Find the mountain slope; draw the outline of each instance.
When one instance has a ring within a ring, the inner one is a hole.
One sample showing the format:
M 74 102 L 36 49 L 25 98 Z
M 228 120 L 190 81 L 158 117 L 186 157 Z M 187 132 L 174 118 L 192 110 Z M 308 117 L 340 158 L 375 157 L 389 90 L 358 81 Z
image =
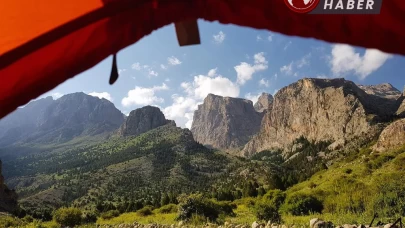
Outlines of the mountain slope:
M 359 137 L 373 136 L 378 133 L 379 128 L 373 123 L 377 122 L 390 120 L 396 111 L 396 101 L 391 99 L 387 99 L 377 96 L 368 94 L 354 84 L 353 82 L 342 79 L 302 79 L 295 83 L 281 89 L 275 96 L 272 106 L 266 114 L 263 120 L 260 133 L 249 142 L 242 151 L 242 155 L 249 156 L 260 151 L 273 148 L 284 148 L 290 144 L 299 137 L 304 136 L 310 140 L 321 141 L 333 141 L 334 147 L 345 145 L 346 142 Z
M 82 93 L 72 93 L 53 101 L 51 97 L 34 101 L 10 115 L 0 121 L 0 145 L 6 145 L 30 143 L 44 144 L 45 143 L 59 143 L 68 141 L 80 136 L 94 136 L 115 130 L 124 122 L 124 115 L 109 101 L 105 99 L 101 99 Z
M 74 202 L 81 204 L 85 201 L 94 209 L 97 199 L 102 199 L 106 202 L 115 202 L 123 197 L 146 201 L 156 198 L 155 194 L 161 194 L 166 191 L 171 191 L 175 193 L 191 191 L 195 189 L 205 188 L 211 181 L 211 177 L 222 173 L 227 164 L 228 158 L 222 155 L 216 154 L 194 141 L 190 131 L 168 124 L 152 130 L 138 136 L 120 137 L 112 138 L 98 145 L 69 150 L 56 154 L 39 154 L 35 156 L 22 158 L 7 164 L 9 186 L 17 189 L 21 198 L 21 203 L 27 207 L 35 207 L 41 204 L 45 207 L 55 207 Z M 150 189 L 155 189 L 156 193 L 151 193 Z M 20 170 L 26 170 L 22 174 Z

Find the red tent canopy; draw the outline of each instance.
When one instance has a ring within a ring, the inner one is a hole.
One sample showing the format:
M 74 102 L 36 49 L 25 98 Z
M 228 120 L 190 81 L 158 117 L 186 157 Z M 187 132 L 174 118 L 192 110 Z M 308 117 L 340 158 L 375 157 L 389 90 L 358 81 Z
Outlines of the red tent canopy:
M 375 48 L 391 53 L 405 54 L 405 0 L 384 0 L 380 15 L 316 15 L 295 13 L 286 6 L 283 0 L 57 0 L 11 0 L 1 2 L 0 16 L 0 118 L 42 94 L 52 89 L 62 82 L 95 65 L 110 55 L 134 43 L 154 30 L 171 23 L 200 19 L 228 24 L 229 23 L 304 37 L 311 37 L 331 42 L 344 43 L 370 48 Z

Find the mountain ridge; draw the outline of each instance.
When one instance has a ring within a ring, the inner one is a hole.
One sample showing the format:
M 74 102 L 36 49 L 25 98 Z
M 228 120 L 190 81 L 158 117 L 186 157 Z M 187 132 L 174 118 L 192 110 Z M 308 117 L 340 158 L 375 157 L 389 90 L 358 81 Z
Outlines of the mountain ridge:
M 32 102 L 8 116 L 0 121 L 0 126 L 3 126 L 0 141 L 0 145 L 8 145 L 26 143 L 50 143 L 55 142 L 57 143 L 69 141 L 79 136 L 87 135 L 94 136 L 113 131 L 119 127 L 123 122 L 125 117 L 110 101 L 88 95 L 82 92 L 67 94 L 56 100 L 49 97 Z M 17 127 L 13 126 L 13 122 L 22 122 Z M 27 119 L 26 116 L 32 117 Z

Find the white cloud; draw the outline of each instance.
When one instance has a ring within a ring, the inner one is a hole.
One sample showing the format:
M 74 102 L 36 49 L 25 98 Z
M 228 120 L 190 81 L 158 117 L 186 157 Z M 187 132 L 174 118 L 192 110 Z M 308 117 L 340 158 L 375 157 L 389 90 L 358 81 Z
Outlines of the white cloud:
M 284 73 L 288 75 L 292 75 L 293 73 L 293 63 L 292 61 L 289 65 L 285 65 L 280 68 L 280 72 Z
M 288 48 L 292 43 L 290 40 L 285 46 L 284 49 L 285 50 L 289 49 Z
M 215 35 L 214 33 L 213 38 L 215 43 L 219 44 L 223 43 L 224 39 L 225 41 L 226 34 L 221 31 L 219 33 Z
M 157 77 L 158 75 L 159 74 L 155 71 L 150 69 L 148 71 L 148 76 L 151 77 Z
M 194 77 L 194 81 L 192 87 L 194 91 L 194 95 L 196 98 L 203 99 L 210 93 L 217 95 L 224 96 L 237 97 L 239 94 L 239 86 L 227 78 L 220 75 L 216 77 L 212 78 L 207 76 L 201 75 Z
M 166 70 L 167 68 L 168 67 L 163 64 L 160 65 L 161 69 Z
M 168 119 L 175 120 L 176 124 L 179 126 L 184 126 L 191 129 L 191 125 L 193 118 L 194 111 L 197 109 L 199 103 L 194 99 L 193 98 L 180 96 L 176 94 L 172 95 L 173 104 L 163 109 L 163 113 L 164 113 L 166 118 Z
M 174 56 L 169 57 L 167 58 L 168 62 L 168 64 L 173 65 L 171 66 L 180 65 L 182 63 L 179 59 Z
M 124 97 L 121 102 L 124 107 L 127 107 L 135 105 L 154 105 L 157 103 L 163 103 L 164 99 L 155 95 L 156 91 L 167 90 L 169 89 L 166 84 L 163 83 L 162 86 L 155 86 L 147 88 L 143 87 L 136 86 L 135 89 L 128 91 L 127 97 Z
M 278 75 L 277 72 L 274 76 L 274 79 L 277 80 L 278 79 Z
M 256 95 L 250 94 L 252 93 L 247 93 L 245 96 L 245 98 L 252 101 L 254 105 L 256 103 L 261 94 L 260 93 Z
M 354 72 L 361 80 L 364 79 L 372 73 L 381 67 L 392 55 L 385 53 L 375 49 L 366 49 L 365 54 L 361 57 L 360 53 L 356 53 L 354 48 L 348 45 L 344 44 L 336 44 L 338 45 L 333 45 L 332 50 L 330 62 L 331 66 L 331 71 L 335 74 L 333 75 L 345 74 L 350 72 Z
M 211 93 L 216 95 L 234 97 L 238 97 L 240 90 L 238 85 L 227 78 L 220 75 L 216 73 L 216 68 L 209 71 L 206 75 L 200 75 L 194 76 L 194 80 L 191 82 L 182 82 L 180 85 L 186 95 L 182 96 L 176 94 L 172 95 L 173 104 L 169 106 L 164 109 L 165 116 L 169 119 L 174 119 L 178 125 L 184 127 L 191 128 L 191 124 L 193 119 L 193 115 L 194 111 L 198 108 L 198 104 L 201 104 L 206 96 Z
M 320 75 L 315 76 L 320 79 L 326 79 L 329 77 L 323 74 Z
M 118 71 L 119 75 L 126 71 L 126 69 L 119 69 Z
M 170 82 L 170 80 L 171 79 L 167 78 L 166 77 L 165 82 Z
M 111 95 L 107 92 L 90 92 L 92 93 L 88 93 L 88 95 L 100 98 L 101 99 L 103 98 L 112 102 L 113 100 Z
M 215 68 L 210 70 L 209 69 L 208 75 L 209 77 L 213 77 L 217 75 L 216 70 L 217 72 L 217 68 Z
M 53 93 L 51 95 L 54 100 L 58 99 L 64 95 L 64 94 L 57 92 Z
M 143 65 L 144 70 L 145 69 L 149 69 L 151 67 L 148 65 Z
M 141 70 L 141 66 L 139 62 L 136 62 L 132 64 L 131 67 L 132 69 L 137 70 L 139 70 L 137 71 Z
M 257 41 L 261 41 L 262 39 L 263 38 L 259 35 L 257 35 L 256 39 Z
M 245 84 L 248 80 L 251 80 L 253 75 L 255 72 L 264 70 L 268 68 L 268 63 L 265 58 L 263 52 L 261 52 L 254 55 L 254 65 L 249 64 L 245 62 L 242 62 L 238 65 L 234 67 L 234 68 L 237 73 L 237 82 L 240 86 L 241 85 Z
M 305 66 L 309 66 L 310 64 L 311 53 L 308 53 L 308 54 L 304 56 L 299 60 L 296 63 L 297 67 L 300 68 L 304 67 Z
M 267 37 L 267 38 L 269 42 L 272 42 L 273 40 L 273 36 L 275 35 L 271 34 Z
M 265 80 L 263 77 L 259 82 L 259 84 L 260 86 L 269 87 L 270 83 L 269 80 Z

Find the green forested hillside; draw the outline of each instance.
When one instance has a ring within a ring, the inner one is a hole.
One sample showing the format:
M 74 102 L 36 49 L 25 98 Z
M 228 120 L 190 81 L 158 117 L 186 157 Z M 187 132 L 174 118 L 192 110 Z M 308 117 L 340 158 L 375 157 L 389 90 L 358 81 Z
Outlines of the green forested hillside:
M 207 193 L 221 191 L 222 187 L 230 173 L 234 173 L 234 179 L 238 181 L 237 187 L 257 179 L 260 184 L 268 182 L 264 177 L 274 169 L 269 166 L 260 166 L 248 160 L 236 158 L 225 154 L 208 149 L 197 143 L 193 139 L 190 131 L 170 125 L 166 125 L 150 131 L 137 137 L 113 137 L 100 144 L 90 145 L 80 144 L 72 149 L 68 149 L 54 154 L 51 149 L 10 161 L 5 164 L 10 187 L 16 188 L 19 194 L 21 206 L 29 213 L 37 217 L 50 217 L 51 211 L 55 208 L 71 205 L 78 207 L 90 212 L 118 209 L 122 212 L 129 211 L 135 211 L 146 205 L 158 207 L 162 204 L 177 203 L 176 197 L 182 193 L 189 193 L 198 191 Z M 254 173 L 259 173 L 261 177 L 256 177 Z M 256 172 L 258 168 L 263 171 Z M 245 178 L 239 177 L 246 174 Z M 244 171 L 241 175 L 238 171 Z M 239 199 L 242 195 L 236 195 Z

